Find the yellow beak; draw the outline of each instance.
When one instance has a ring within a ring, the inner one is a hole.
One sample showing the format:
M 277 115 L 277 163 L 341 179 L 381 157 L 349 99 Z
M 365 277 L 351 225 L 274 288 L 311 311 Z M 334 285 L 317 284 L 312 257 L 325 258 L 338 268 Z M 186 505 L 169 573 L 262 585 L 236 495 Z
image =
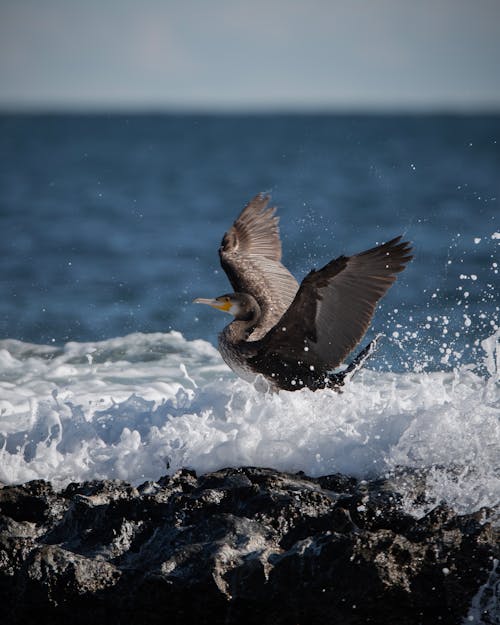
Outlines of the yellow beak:
M 213 307 L 219 310 L 226 312 L 230 312 L 231 307 L 232 305 L 231 301 L 220 301 L 216 299 L 196 298 L 193 303 L 205 304 Z

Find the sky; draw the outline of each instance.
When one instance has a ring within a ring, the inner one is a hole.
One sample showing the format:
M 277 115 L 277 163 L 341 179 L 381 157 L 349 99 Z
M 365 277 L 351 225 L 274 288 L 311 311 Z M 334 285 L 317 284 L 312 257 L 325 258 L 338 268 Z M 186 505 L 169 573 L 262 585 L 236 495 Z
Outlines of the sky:
M 0 0 L 0 110 L 218 110 L 225 111 L 280 110 L 401 110 L 500 111 L 500 0 L 50 0 Z

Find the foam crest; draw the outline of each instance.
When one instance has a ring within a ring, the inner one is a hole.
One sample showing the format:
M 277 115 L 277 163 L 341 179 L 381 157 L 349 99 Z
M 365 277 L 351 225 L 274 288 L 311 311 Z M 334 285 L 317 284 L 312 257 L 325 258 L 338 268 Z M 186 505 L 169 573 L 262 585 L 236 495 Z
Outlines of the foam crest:
M 232 376 L 213 346 L 203 341 L 187 341 L 178 333 L 146 335 L 136 334 L 97 343 L 68 343 L 62 348 L 32 345 L 10 340 L 0 341 L 0 480 L 11 484 L 43 477 L 60 487 L 72 481 L 99 478 L 120 478 L 135 483 L 158 479 L 161 475 L 187 466 L 201 473 L 228 466 L 257 465 L 288 471 L 303 471 L 312 476 L 341 472 L 363 478 L 383 475 L 406 467 L 427 469 L 427 506 L 443 500 L 463 512 L 496 505 L 500 499 L 500 442 L 499 331 L 482 341 L 483 357 L 479 367 L 469 363 L 448 371 L 395 373 L 364 370 L 340 394 L 326 390 L 314 393 L 306 389 L 292 393 L 261 394 L 249 384 Z M 407 505 L 419 514 L 409 492 Z

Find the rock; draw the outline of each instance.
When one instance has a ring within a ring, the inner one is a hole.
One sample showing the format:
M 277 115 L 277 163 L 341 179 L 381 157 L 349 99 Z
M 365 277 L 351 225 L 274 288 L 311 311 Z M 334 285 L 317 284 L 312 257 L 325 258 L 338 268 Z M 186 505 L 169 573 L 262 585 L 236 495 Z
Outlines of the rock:
M 314 478 L 249 467 L 219 471 L 199 477 L 187 470 L 135 488 L 123 482 L 106 480 L 71 485 L 57 493 L 44 481 L 0 488 L 0 595 L 3 625 L 116 623 L 137 625 L 203 623 L 296 625 L 462 623 L 473 605 L 475 617 L 482 613 L 483 623 L 498 623 L 495 562 L 499 557 L 498 541 L 488 510 L 460 517 L 444 506 L 437 506 L 419 519 L 405 512 L 394 481 L 360 482 L 342 475 Z M 415 497 L 421 497 L 423 476 L 405 476 L 415 480 Z

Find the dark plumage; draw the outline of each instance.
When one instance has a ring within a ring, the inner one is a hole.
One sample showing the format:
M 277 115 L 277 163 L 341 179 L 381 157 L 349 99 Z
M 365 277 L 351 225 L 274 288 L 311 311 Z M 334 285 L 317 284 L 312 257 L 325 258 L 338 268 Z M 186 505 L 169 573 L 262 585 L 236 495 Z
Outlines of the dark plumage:
M 410 245 L 399 237 L 354 256 L 341 256 L 331 261 L 321 269 L 311 271 L 300 284 L 281 263 L 281 244 L 275 208 L 268 208 L 269 197 L 259 193 L 245 208 L 223 238 L 219 252 L 221 264 L 236 292 L 213 299 L 198 299 L 194 302 L 207 304 L 234 315 L 235 319 L 219 334 L 219 349 L 226 363 L 241 376 L 250 380 L 260 373 L 273 389 L 297 390 L 303 387 L 314 389 L 337 386 L 343 383 L 346 372 L 333 374 L 332 370 L 339 367 L 360 341 L 368 329 L 377 304 L 412 257 Z M 346 370 L 352 372 L 372 351 L 369 345 Z

